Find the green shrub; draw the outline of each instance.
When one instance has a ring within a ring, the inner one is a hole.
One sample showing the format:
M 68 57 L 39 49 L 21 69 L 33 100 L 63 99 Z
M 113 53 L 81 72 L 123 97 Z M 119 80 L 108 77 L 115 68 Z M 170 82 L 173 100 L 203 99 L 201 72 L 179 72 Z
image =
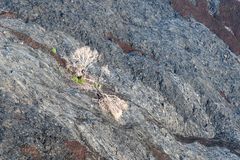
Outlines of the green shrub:
M 80 76 L 75 76 L 75 74 L 72 78 L 72 82 L 73 81 L 78 84 L 82 84 L 81 85 L 86 83 L 86 81 L 82 76 L 78 77 Z
M 54 56 L 57 52 L 57 49 L 56 48 L 52 48 L 51 51 L 51 52 Z

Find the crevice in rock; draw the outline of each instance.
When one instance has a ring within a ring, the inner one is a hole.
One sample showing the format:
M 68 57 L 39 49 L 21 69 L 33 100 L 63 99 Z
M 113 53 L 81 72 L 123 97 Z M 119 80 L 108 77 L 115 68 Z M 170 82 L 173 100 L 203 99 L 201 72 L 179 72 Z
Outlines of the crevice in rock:
M 153 155 L 156 159 L 157 160 L 171 160 L 171 159 L 169 155 L 165 153 L 163 149 L 152 144 L 149 144 L 148 146 L 150 151 L 151 151 Z
M 229 149 L 231 153 L 232 153 L 240 157 L 240 144 L 236 142 L 231 142 L 227 141 L 217 138 L 208 138 L 194 137 L 185 137 L 181 135 L 175 134 L 174 136 L 176 140 L 182 143 L 189 144 L 197 142 L 207 147 L 223 147 Z

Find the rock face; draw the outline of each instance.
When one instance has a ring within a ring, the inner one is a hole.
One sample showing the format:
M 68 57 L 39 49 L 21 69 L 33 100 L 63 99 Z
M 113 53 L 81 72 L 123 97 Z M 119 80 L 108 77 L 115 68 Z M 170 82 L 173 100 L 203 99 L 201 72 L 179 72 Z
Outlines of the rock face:
M 197 0 L 196 5 L 192 4 L 190 1 L 186 0 L 173 0 L 173 6 L 178 12 L 185 17 L 191 16 L 208 27 L 208 28 L 219 36 L 223 41 L 229 45 L 230 49 L 238 55 L 240 54 L 240 44 L 239 39 L 240 41 L 239 35 L 240 31 L 238 25 L 239 27 L 240 21 L 238 17 L 240 16 L 238 16 L 240 9 L 240 3 L 234 0 L 226 1 L 222 1 L 222 3 L 218 4 L 218 11 L 216 5 L 211 1 L 209 1 L 213 3 L 208 3 L 208 1 L 204 0 Z
M 229 4 L 225 1 L 210 0 L 182 1 L 186 8 L 181 5 L 180 1 L 156 0 L 142 1 L 144 0 L 101 1 L 63 0 L 59 1 L 51 0 L 1 0 L 0 5 L 0 152 L 0 159 L 74 159 L 78 160 L 89 159 L 151 160 L 190 159 L 240 159 L 240 59 L 236 50 L 228 43 L 234 39 L 234 44 L 239 42 L 239 35 L 238 21 L 226 17 L 237 17 L 240 2 L 232 0 Z M 225 29 L 220 32 L 214 28 L 217 23 L 231 29 L 231 36 Z M 202 10 L 197 7 L 201 2 L 209 6 Z M 208 12 L 206 19 L 201 15 Z M 235 10 L 229 10 L 234 4 Z M 227 41 L 221 34 L 226 35 Z

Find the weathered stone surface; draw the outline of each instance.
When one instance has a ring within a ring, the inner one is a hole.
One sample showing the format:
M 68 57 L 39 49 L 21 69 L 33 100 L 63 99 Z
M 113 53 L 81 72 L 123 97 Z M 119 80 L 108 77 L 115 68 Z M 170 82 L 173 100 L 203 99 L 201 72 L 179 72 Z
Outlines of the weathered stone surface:
M 186 0 L 174 0 L 172 1 L 173 5 L 173 8 L 181 14 L 182 16 L 187 17 L 192 17 L 194 18 L 205 25 L 213 32 L 218 36 L 226 43 L 229 45 L 230 49 L 238 55 L 240 54 L 240 43 L 239 38 L 237 33 L 238 33 L 239 20 L 235 18 L 238 17 L 238 11 L 240 7 L 239 3 L 234 0 L 230 1 L 232 3 L 227 2 L 227 4 L 221 3 L 219 11 L 219 16 L 213 15 L 209 12 L 209 6 L 206 0 L 196 0 L 196 5 L 193 5 L 190 1 Z M 236 9 L 231 9 L 234 7 Z M 219 18 L 215 18 L 215 16 L 218 17 Z M 226 23 L 230 23 L 231 24 L 226 24 Z
M 135 0 L 109 1 L 53 0 L 32 1 L 18 0 L 2 0 L 0 6 L 5 11 L 0 14 L 0 141 L 0 159 L 7 159 L 145 159 L 158 159 L 162 160 L 177 159 L 240 159 L 240 59 L 228 49 L 227 45 L 205 26 L 193 19 L 185 19 L 175 12 L 168 0 L 155 0 L 145 1 Z M 216 1 L 209 1 L 219 6 L 213 11 L 215 15 L 223 6 Z M 233 26 L 232 21 L 224 19 L 228 23 Z M 51 48 L 56 48 L 57 52 L 53 52 Z

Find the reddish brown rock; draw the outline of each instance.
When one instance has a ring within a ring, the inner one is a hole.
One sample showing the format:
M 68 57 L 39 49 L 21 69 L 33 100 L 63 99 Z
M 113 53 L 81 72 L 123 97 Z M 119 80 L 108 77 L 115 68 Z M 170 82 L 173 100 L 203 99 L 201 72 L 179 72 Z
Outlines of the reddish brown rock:
M 219 15 L 216 16 L 217 19 L 223 23 L 221 24 L 223 24 L 231 29 L 235 36 L 238 40 L 239 42 L 240 40 L 240 6 L 240 2 L 239 2 L 235 0 L 222 0 L 219 7 Z
M 22 154 L 27 155 L 25 156 L 30 156 L 32 159 L 37 160 L 41 159 L 41 157 L 40 153 L 37 148 L 33 145 L 28 145 L 24 146 L 20 149 Z
M 4 11 L 0 13 L 0 17 L 9 18 L 13 18 L 11 19 L 17 18 L 17 15 L 15 13 L 8 11 Z
M 158 148 L 154 146 L 150 146 L 150 149 L 153 155 L 156 159 L 157 160 L 171 160 L 170 156 L 163 151 L 163 150 Z
M 208 13 L 207 1 L 205 0 L 197 0 L 196 6 L 195 6 L 190 2 L 187 0 L 173 0 L 172 3 L 173 8 L 178 12 L 184 17 L 190 17 L 190 16 L 194 18 L 198 21 L 202 23 L 207 27 L 213 32 L 227 44 L 228 44 L 230 49 L 237 55 L 239 55 L 240 53 L 240 44 L 239 39 L 236 38 L 237 34 L 233 35 L 230 31 L 225 28 L 225 23 L 227 23 L 231 24 L 234 33 L 240 32 L 235 30 L 239 30 L 236 25 L 239 20 L 235 21 L 228 17 L 234 14 L 233 19 L 238 15 L 235 13 L 237 9 L 233 9 L 233 10 L 234 11 L 229 11 L 232 10 L 231 8 L 238 8 L 240 7 L 236 7 L 234 2 L 230 3 L 227 5 L 221 4 L 220 11 L 220 17 L 216 18 L 212 16 Z
M 64 143 L 65 147 L 69 150 L 70 154 L 71 152 L 72 154 L 75 159 L 76 160 L 84 160 L 86 159 L 87 149 L 84 145 L 81 144 L 77 141 L 65 141 Z
M 131 44 L 127 42 L 125 42 L 121 40 L 116 37 L 110 32 L 108 32 L 107 34 L 106 32 L 105 39 L 106 37 L 109 41 L 110 40 L 115 43 L 122 49 L 124 53 L 129 53 L 135 51 L 141 54 L 142 55 L 144 55 L 143 51 L 140 50 L 133 47 L 132 44 Z

